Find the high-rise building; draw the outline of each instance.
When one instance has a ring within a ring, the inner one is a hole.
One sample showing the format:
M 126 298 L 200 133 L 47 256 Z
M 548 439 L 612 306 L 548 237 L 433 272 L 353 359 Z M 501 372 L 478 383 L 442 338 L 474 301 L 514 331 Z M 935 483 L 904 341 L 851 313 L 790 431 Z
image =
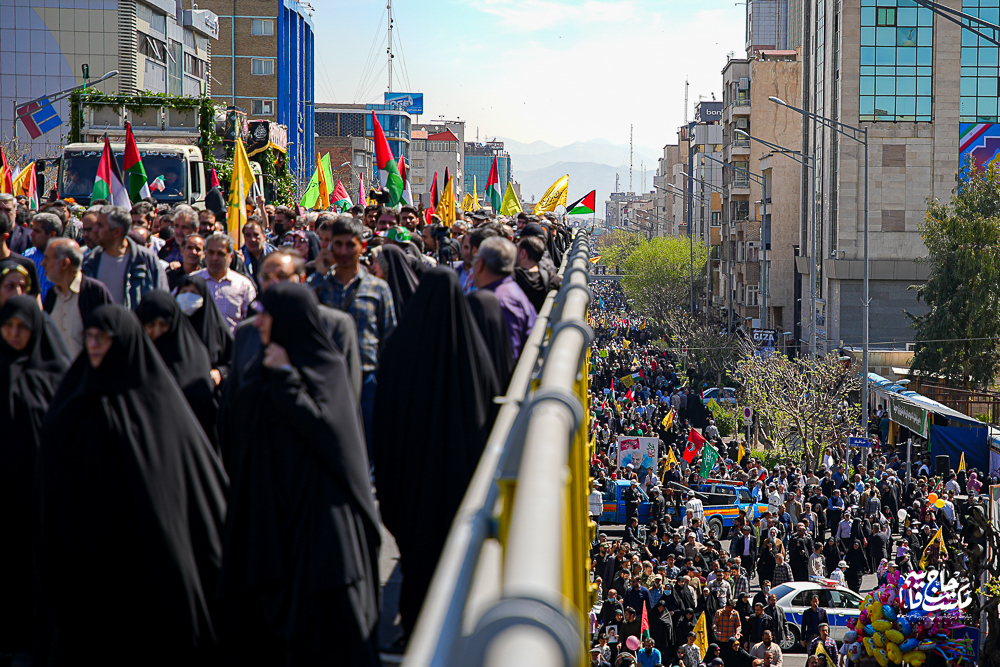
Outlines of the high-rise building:
M 498 165 L 498 175 L 501 192 L 505 192 L 507 184 L 511 178 L 511 159 L 509 154 L 504 148 L 504 142 L 493 141 L 482 143 L 468 142 L 465 146 L 465 183 L 467 191 L 471 192 L 474 185 L 477 189 L 479 200 L 484 206 L 489 204 L 489 199 L 484 200 L 486 184 L 495 157 Z
M 83 68 L 86 64 L 90 82 L 115 69 L 120 74 L 96 86 L 101 92 L 131 95 L 143 91 L 178 95 L 201 96 L 212 91 L 210 55 L 217 46 L 218 18 L 206 7 L 185 10 L 177 0 L 78 0 L 60 3 L 43 0 L 20 0 L 0 4 L 0 42 L 5 56 L 0 59 L 0 125 L 6 134 L 13 125 L 19 139 L 30 145 L 33 157 L 58 156 L 70 111 L 68 98 L 32 111 L 15 124 L 14 107 L 83 84 Z
M 767 184 L 766 200 L 759 180 L 726 169 L 722 229 L 720 310 L 727 314 L 727 324 L 734 326 L 752 324 L 763 317 L 764 291 L 766 282 L 767 328 L 786 330 L 792 326 L 796 300 L 794 272 L 795 250 L 799 242 L 800 215 L 800 171 L 794 159 L 773 153 L 765 144 L 751 141 L 744 133 L 796 151 L 801 138 L 801 120 L 797 115 L 768 101 L 768 96 L 777 96 L 799 107 L 801 65 L 795 50 L 762 50 L 747 59 L 731 58 L 723 70 L 723 157 L 728 163 L 762 177 Z
M 211 10 L 219 16 L 219 39 L 212 53 L 211 72 L 214 83 L 212 96 L 221 103 L 245 109 L 251 119 L 272 119 L 287 127 L 289 169 L 303 188 L 314 168 L 315 156 L 314 99 L 314 32 L 311 10 L 294 0 L 240 0 L 239 4 L 231 0 L 198 0 L 198 7 Z
M 453 185 L 460 202 L 466 190 L 463 166 L 466 146 L 464 139 L 465 125 L 464 121 L 459 120 L 413 125 L 410 148 L 409 175 L 413 197 L 428 207 L 431 201 L 429 196 L 434 174 L 438 174 L 438 193 L 445 187 L 444 176 L 446 168 L 453 179 Z
M 809 0 L 802 23 L 808 28 L 804 57 L 803 98 L 806 110 L 868 131 L 868 247 L 870 284 L 869 341 L 898 348 L 915 337 L 907 314 L 918 315 L 928 312 L 910 287 L 927 279 L 929 267 L 917 260 L 927 254 L 918 229 L 925 216 L 927 199 L 949 200 L 962 157 L 968 155 L 992 161 L 1000 131 L 997 121 L 997 80 L 998 48 L 908 0 Z M 865 147 L 819 123 L 807 122 L 802 149 L 817 156 L 816 202 L 817 271 L 814 277 L 818 290 L 817 329 L 821 352 L 839 344 L 858 345 L 863 341 L 863 279 L 865 248 Z M 995 23 L 1000 6 L 999 0 L 966 0 L 960 8 Z M 802 279 L 802 304 L 809 304 L 811 261 L 796 260 Z M 810 312 L 806 306 L 801 313 L 803 338 L 809 339 Z M 802 255 L 810 255 L 812 242 L 803 243 Z M 811 229 L 802 229 L 802 240 L 811 239 Z

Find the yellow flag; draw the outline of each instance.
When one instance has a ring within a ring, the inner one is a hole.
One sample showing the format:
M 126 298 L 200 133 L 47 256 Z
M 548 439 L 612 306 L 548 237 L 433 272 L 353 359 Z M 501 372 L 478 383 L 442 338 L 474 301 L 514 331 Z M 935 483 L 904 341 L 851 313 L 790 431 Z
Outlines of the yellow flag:
M 567 174 L 556 181 L 545 193 L 533 209 L 533 214 L 538 215 L 541 213 L 553 211 L 560 205 L 565 207 L 567 203 L 568 179 L 569 178 Z
M 674 453 L 672 447 L 669 449 L 666 464 L 669 469 L 670 464 L 677 465 L 678 463 L 677 459 Z M 671 416 L 673 414 L 671 411 Z
M 820 656 L 824 656 L 826 659 L 826 663 L 827 667 L 837 667 L 836 663 L 829 654 L 826 650 L 822 642 L 818 642 L 816 651 L 814 655 Z
M 708 645 L 707 625 L 705 612 L 702 612 L 695 626 L 694 631 L 696 635 L 695 643 L 699 648 L 703 660 L 707 653 Z
M 13 189 L 12 194 L 30 197 L 30 174 L 35 168 L 35 163 L 31 162 L 25 167 L 21 171 L 13 180 Z
M 957 471 L 961 471 L 966 470 L 966 463 L 965 459 L 964 450 L 961 455 L 960 463 Z
M 942 533 L 943 527 L 939 527 L 936 533 L 925 548 L 919 564 L 919 569 L 923 570 L 926 568 L 928 560 L 928 554 L 929 550 L 936 542 L 939 543 L 939 552 L 942 551 L 946 552 L 947 547 L 944 541 Z
M 455 209 L 455 195 L 453 182 L 453 178 L 451 176 L 446 183 L 435 211 L 441 220 L 443 225 L 447 227 L 451 227 L 455 221 L 456 216 Z
M 323 211 L 327 210 L 330 205 L 330 185 L 327 181 L 325 171 L 323 167 L 319 151 L 316 152 L 316 172 L 318 177 L 319 195 L 316 204 L 314 208 Z
M 620 378 L 620 380 L 627 388 L 632 386 L 635 383 L 631 375 L 627 375 Z
M 742 441 L 739 442 L 737 465 L 744 459 L 746 453 Z
M 474 176 L 474 180 L 473 195 L 472 199 L 474 208 L 471 210 L 478 210 L 482 208 L 478 199 L 478 189 L 477 178 L 478 177 Z
M 669 410 L 667 414 L 662 421 L 662 424 L 665 429 L 669 429 L 673 423 L 674 415 L 673 410 Z M 673 457 L 673 453 L 671 449 L 669 457 Z M 675 464 L 677 459 L 674 459 Z
M 471 212 L 477 210 L 476 203 L 472 194 L 466 193 L 463 198 L 461 205 L 462 210 L 467 212 Z
M 242 244 L 241 231 L 247 220 L 245 202 L 250 193 L 255 181 L 246 151 L 241 138 L 237 138 L 233 158 L 233 168 L 227 214 L 227 231 L 238 247 Z
M 630 346 L 631 342 L 630 340 L 626 339 L 625 339 L 622 341 L 624 346 L 626 349 Z
M 503 198 L 499 214 L 511 216 L 523 211 L 520 203 L 510 181 L 508 181 L 507 187 Z

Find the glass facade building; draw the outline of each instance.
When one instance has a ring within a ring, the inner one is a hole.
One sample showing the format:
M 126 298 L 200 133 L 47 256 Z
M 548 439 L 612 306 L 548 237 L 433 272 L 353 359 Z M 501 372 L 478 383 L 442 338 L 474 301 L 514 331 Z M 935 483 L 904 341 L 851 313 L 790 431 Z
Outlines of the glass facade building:
M 932 122 L 933 40 L 934 14 L 932 10 L 919 6 L 911 0 L 862 0 L 861 14 L 860 85 L 859 121 L 907 121 Z M 996 79 L 994 75 L 993 91 L 996 95 Z
M 1000 48 L 990 43 L 968 30 L 962 30 L 960 123 L 994 123 L 998 121 L 998 67 L 1000 67 Z M 964 0 L 962 7 L 963 12 L 995 24 L 1000 23 L 1000 0 Z
M 467 192 L 472 192 L 474 184 L 476 188 L 476 194 L 483 206 L 489 203 L 488 197 L 484 202 L 486 186 L 491 169 L 494 157 L 497 158 L 500 189 L 504 193 L 510 179 L 511 161 L 509 153 L 504 150 L 501 142 L 494 142 L 493 145 L 487 144 L 466 143 L 465 147 L 464 170 L 464 180 Z M 501 144 L 496 148 L 497 143 Z

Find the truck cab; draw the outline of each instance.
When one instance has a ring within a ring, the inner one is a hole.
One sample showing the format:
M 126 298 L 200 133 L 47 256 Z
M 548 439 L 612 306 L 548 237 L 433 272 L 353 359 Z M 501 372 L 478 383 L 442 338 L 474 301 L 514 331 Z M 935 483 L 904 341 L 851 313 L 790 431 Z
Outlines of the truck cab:
M 600 520 L 601 524 L 624 524 L 626 520 L 626 505 L 624 497 L 625 490 L 629 488 L 631 482 L 623 480 L 611 480 L 611 484 L 603 494 L 604 498 L 603 505 L 604 510 Z M 638 506 L 638 518 L 640 525 L 645 525 L 649 518 L 649 502 L 644 490 L 642 493 L 644 498 Z
M 207 188 L 202 152 L 198 146 L 160 143 L 139 143 L 138 148 L 151 190 L 151 196 L 159 202 L 174 205 L 184 203 L 203 210 Z M 99 162 L 104 148 L 104 143 L 73 143 L 64 147 L 59 166 L 56 186 L 61 198 L 72 197 L 78 204 L 89 205 Z M 124 143 L 112 143 L 111 148 L 120 165 L 124 154 Z M 159 176 L 163 177 L 163 189 L 153 189 L 152 185 Z
M 719 480 L 707 479 L 704 483 L 695 487 L 695 491 L 704 496 L 703 500 L 705 519 L 704 524 L 710 529 L 714 529 L 718 539 L 723 539 L 733 525 L 741 510 L 745 510 L 747 519 L 751 521 L 762 516 L 767 509 L 767 503 L 754 502 L 749 490 L 742 483 L 735 483 L 731 480 Z

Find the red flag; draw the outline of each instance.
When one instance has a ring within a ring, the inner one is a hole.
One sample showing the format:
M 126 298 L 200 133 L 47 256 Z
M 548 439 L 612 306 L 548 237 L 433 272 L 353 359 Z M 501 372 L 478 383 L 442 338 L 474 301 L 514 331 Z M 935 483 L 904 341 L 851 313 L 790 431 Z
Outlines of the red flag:
M 8 163 L 5 153 L 2 147 L 0 147 L 0 192 L 10 194 L 14 194 L 13 181 L 13 175 Z M 32 163 L 31 168 L 35 168 Z
M 649 625 L 645 600 L 643 600 L 642 614 L 640 630 L 640 639 L 643 640 L 650 637 L 649 630 Z
M 689 433 L 688 443 L 683 453 L 682 458 L 690 464 L 698 454 L 707 440 L 692 427 Z

